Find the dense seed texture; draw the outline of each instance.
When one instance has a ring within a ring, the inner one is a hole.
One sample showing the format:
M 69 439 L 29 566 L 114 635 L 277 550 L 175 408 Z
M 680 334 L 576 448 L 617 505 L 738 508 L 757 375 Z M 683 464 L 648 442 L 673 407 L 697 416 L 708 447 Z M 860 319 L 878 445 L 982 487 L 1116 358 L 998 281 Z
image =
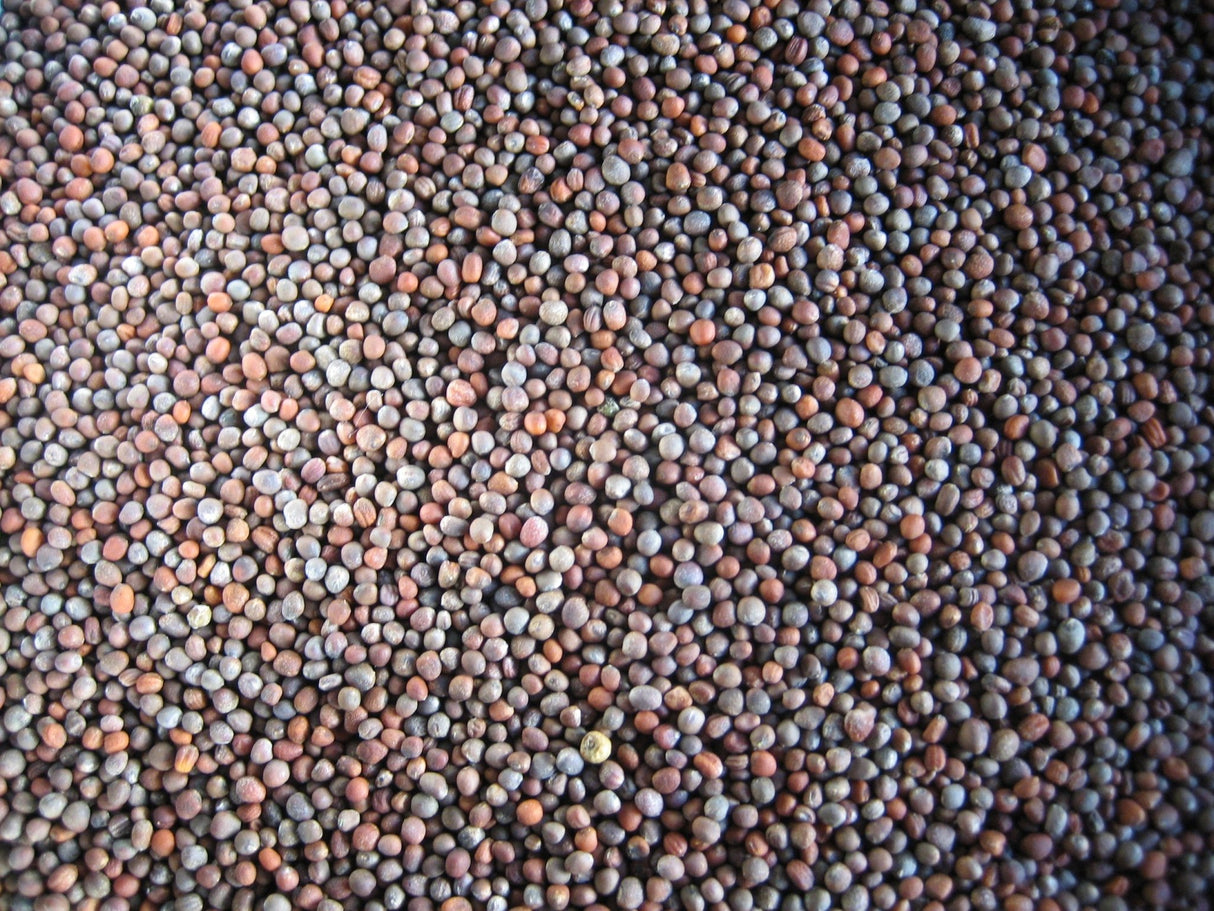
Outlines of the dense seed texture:
M 1211 447 L 1214 11 L 1204 2 L 817 0 L 216 0 L 7 0 L 0 14 L 0 901 L 4 911 L 512 911 L 518 909 L 737 911 L 1204 911 L 1214 890 L 1214 513 Z

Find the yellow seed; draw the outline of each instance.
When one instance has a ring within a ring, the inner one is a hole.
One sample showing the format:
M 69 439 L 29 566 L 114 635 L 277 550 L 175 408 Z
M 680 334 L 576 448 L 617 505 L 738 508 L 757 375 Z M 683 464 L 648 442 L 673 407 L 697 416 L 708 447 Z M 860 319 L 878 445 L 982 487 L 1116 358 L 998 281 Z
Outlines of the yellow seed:
M 606 735 L 598 731 L 590 731 L 584 737 L 580 745 L 580 754 L 587 762 L 596 765 L 604 762 L 611 756 L 611 741 Z

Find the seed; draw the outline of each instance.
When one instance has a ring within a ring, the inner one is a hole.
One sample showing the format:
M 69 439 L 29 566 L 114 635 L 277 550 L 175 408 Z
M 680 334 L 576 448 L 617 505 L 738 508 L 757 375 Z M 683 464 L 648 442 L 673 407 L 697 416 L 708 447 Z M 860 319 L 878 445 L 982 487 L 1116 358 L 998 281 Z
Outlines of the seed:
M 521 824 L 527 826 L 536 826 L 542 819 L 544 814 L 542 806 L 538 800 L 531 799 L 520 802 L 517 809 L 516 817 Z
M 117 614 L 122 615 L 130 614 L 134 608 L 135 600 L 135 594 L 133 588 L 129 585 L 124 583 L 116 586 L 111 593 L 110 600 L 111 609 Z
M 593 765 L 600 765 L 609 759 L 612 749 L 610 739 L 600 731 L 591 731 L 584 735 L 579 748 L 580 755 L 589 763 Z

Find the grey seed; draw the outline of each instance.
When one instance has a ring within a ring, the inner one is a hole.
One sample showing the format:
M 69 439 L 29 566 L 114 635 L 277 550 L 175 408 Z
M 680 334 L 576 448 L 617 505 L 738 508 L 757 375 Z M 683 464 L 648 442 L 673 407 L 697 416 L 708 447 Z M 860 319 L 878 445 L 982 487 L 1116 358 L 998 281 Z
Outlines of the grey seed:
M 989 756 L 997 762 L 1006 762 L 1012 759 L 1018 752 L 1020 745 L 1020 739 L 1016 731 L 1008 729 L 996 731 L 991 740 L 989 748 Z
M 1057 628 L 1056 633 L 1059 650 L 1064 654 L 1070 655 L 1079 651 L 1083 646 L 1086 636 L 1086 631 L 1083 623 L 1074 617 L 1065 619 Z
M 631 170 L 628 164 L 623 159 L 616 155 L 608 155 L 605 159 L 602 167 L 603 179 L 612 186 L 622 186 L 631 179 Z
M 285 247 L 292 252 L 300 252 L 307 249 L 310 243 L 306 229 L 298 225 L 290 225 L 283 229 L 282 241 Z
M 1017 567 L 1020 577 L 1027 582 L 1036 582 L 1044 576 L 1048 568 L 1048 562 L 1044 555 L 1037 551 L 1029 551 L 1022 554 L 1018 560 Z
M 659 708 L 663 702 L 660 692 L 653 687 L 645 685 L 633 688 L 629 693 L 629 700 L 633 708 L 638 711 L 653 711 Z

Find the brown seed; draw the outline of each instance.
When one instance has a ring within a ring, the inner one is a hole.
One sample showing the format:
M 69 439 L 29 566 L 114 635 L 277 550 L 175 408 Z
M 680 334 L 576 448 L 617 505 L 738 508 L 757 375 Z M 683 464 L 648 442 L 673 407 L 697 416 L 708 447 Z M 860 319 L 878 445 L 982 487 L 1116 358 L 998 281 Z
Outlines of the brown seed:
M 396 263 L 391 257 L 381 256 L 371 261 L 368 268 L 368 276 L 370 280 L 378 284 L 386 284 L 391 282 L 396 274 Z
M 447 388 L 446 399 L 454 407 L 469 406 L 475 403 L 477 399 L 477 395 L 471 384 L 464 380 L 454 380 Z
M 856 400 L 848 398 L 840 401 L 836 407 L 836 417 L 842 426 L 852 428 L 857 428 L 864 422 L 864 409 Z
M 544 815 L 542 805 L 538 800 L 532 799 L 528 799 L 519 803 L 516 813 L 516 817 L 521 824 L 527 826 L 535 826 L 542 820 Z
M 716 340 L 716 328 L 712 320 L 700 319 L 692 323 L 688 332 L 688 336 L 692 343 L 696 345 L 710 345 Z
M 844 730 L 848 737 L 855 742 L 862 742 L 870 735 L 874 727 L 876 719 L 876 710 L 872 705 L 864 704 L 849 711 L 844 718 Z
M 521 543 L 530 548 L 539 547 L 548 537 L 549 531 L 548 524 L 540 516 L 533 516 L 523 523 L 519 536 Z
M 66 745 L 67 739 L 67 735 L 65 730 L 62 725 L 52 722 L 41 729 L 41 737 L 43 742 L 53 750 L 57 750 L 61 749 Z
M 770 752 L 761 750 L 751 754 L 750 761 L 750 769 L 753 775 L 767 778 L 772 776 L 776 773 L 777 767 L 776 760 Z
M 972 357 L 967 357 L 959 360 L 954 368 L 954 374 L 959 382 L 969 385 L 976 384 L 982 375 L 982 369 L 980 361 L 976 358 Z
M 686 165 L 680 162 L 674 162 L 667 170 L 665 180 L 666 188 L 675 193 L 685 193 L 690 189 L 691 183 L 690 173 Z
M 1071 604 L 1078 600 L 1081 594 L 1082 589 L 1078 581 L 1070 578 L 1056 580 L 1052 585 L 1051 590 L 1052 597 L 1061 604 Z
M 64 863 L 60 865 L 53 870 L 47 878 L 46 883 L 47 889 L 54 893 L 64 893 L 69 891 L 76 883 L 79 875 L 79 871 L 76 865 Z
M 123 583 L 116 586 L 110 594 L 110 605 L 115 614 L 128 615 L 133 611 L 135 603 L 135 594 L 133 589 L 130 585 Z
M 782 227 L 776 229 L 769 238 L 768 245 L 771 250 L 778 253 L 786 253 L 792 250 L 796 246 L 797 236 L 795 229 L 788 227 Z
M 244 804 L 258 804 L 266 799 L 266 788 L 260 780 L 251 776 L 246 776 L 237 780 L 233 788 L 233 796 L 237 803 Z
M 1004 213 L 1004 222 L 1011 228 L 1017 230 L 1022 230 L 1030 227 L 1033 223 L 1033 215 L 1031 210 L 1026 206 L 1022 204 L 1013 204 L 1006 209 Z

